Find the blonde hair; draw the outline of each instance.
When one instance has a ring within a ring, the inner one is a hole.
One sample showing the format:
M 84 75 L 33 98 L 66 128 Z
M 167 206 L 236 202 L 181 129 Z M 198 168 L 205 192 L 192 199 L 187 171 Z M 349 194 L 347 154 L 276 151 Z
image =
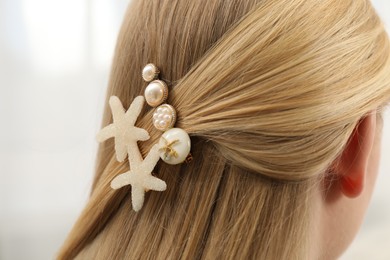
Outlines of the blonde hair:
M 128 163 L 117 163 L 114 154 L 114 144 L 112 139 L 100 145 L 97 160 L 97 167 L 90 200 L 59 253 L 58 259 L 207 259 L 308 259 L 313 188 L 324 175 L 331 164 L 340 154 L 359 120 L 368 113 L 384 105 L 390 98 L 390 75 L 389 42 L 381 22 L 368 0 L 325 1 L 303 0 L 231 0 L 185 1 L 181 0 L 151 1 L 134 0 L 127 12 L 118 41 L 107 96 L 116 95 L 128 106 L 135 97 L 143 93 L 145 86 L 140 73 L 145 64 L 152 61 L 161 69 L 161 77 L 170 84 L 169 102 L 178 110 L 178 126 L 191 134 L 194 162 L 173 167 L 160 162 L 154 171 L 158 177 L 166 181 L 168 187 L 165 192 L 147 192 L 144 208 L 138 213 L 132 212 L 130 186 L 115 191 L 110 188 L 110 182 L 115 176 L 128 170 Z M 145 107 L 136 125 L 151 132 L 151 140 L 138 144 L 144 156 L 161 134 L 151 126 L 152 109 Z M 110 110 L 106 105 L 102 125 L 106 127 L 112 120 Z

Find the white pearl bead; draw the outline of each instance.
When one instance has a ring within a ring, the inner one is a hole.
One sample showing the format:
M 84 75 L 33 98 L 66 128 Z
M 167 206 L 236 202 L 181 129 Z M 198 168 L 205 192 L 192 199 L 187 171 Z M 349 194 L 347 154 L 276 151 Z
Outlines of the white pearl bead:
M 155 107 L 159 105 L 165 101 L 168 95 L 168 89 L 166 85 L 163 81 L 158 80 L 154 80 L 156 81 L 151 82 L 146 88 L 144 93 L 145 99 L 148 104 L 153 107 Z
M 162 136 L 159 141 L 159 146 L 160 156 L 162 160 L 169 164 L 178 164 L 184 162 L 188 155 L 190 151 L 191 147 L 191 141 L 189 135 L 183 129 L 177 128 L 173 128 L 166 131 Z M 176 140 L 178 140 L 174 143 L 171 143 Z M 175 153 L 178 156 L 174 156 Z
M 143 79 L 147 82 L 149 82 L 153 80 L 158 77 L 159 71 L 157 67 L 153 64 L 149 63 L 151 64 L 147 64 L 143 69 L 142 74 Z
M 159 124 L 161 127 L 165 127 L 167 124 L 168 123 L 162 120 L 161 121 L 160 119 Z

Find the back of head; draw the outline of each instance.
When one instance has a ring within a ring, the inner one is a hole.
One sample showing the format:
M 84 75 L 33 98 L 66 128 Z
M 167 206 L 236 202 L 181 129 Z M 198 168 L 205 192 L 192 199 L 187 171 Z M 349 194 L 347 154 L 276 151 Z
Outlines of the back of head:
M 160 68 L 163 79 L 168 82 L 171 90 L 169 101 L 179 112 L 177 126 L 191 134 L 194 161 L 189 164 L 174 166 L 159 163 L 154 172 L 166 182 L 168 187 L 165 192 L 147 192 L 144 208 L 138 214 L 131 210 L 130 188 L 113 191 L 108 183 L 118 174 L 127 170 L 127 164 L 115 161 L 113 140 L 100 145 L 94 182 L 90 200 L 60 252 L 59 258 L 112 259 L 306 259 L 309 245 L 310 212 L 312 208 L 311 193 L 313 187 L 326 173 L 329 166 L 340 154 L 355 126 L 364 115 L 383 106 L 390 99 L 389 42 L 381 22 L 369 2 L 364 0 L 324 1 L 303 0 L 199 1 L 170 0 L 158 1 L 134 0 L 127 13 L 118 41 L 107 96 L 116 95 L 128 106 L 134 97 L 142 93 L 146 85 L 139 74 L 146 63 L 153 62 Z M 139 144 L 144 156 L 160 135 L 151 125 L 152 109 L 144 109 L 137 124 L 151 132 L 151 140 Z M 104 113 L 103 127 L 113 121 L 107 106 Z

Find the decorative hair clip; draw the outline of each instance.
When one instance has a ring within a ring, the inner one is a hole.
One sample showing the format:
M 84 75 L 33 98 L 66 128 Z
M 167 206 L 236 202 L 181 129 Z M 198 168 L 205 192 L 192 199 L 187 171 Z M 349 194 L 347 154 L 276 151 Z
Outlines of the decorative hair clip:
M 143 205 L 145 192 L 151 190 L 158 191 L 162 191 L 166 190 L 166 183 L 162 180 L 152 175 L 152 172 L 160 158 L 165 162 L 169 164 L 178 164 L 183 162 L 190 158 L 191 141 L 189 136 L 183 129 L 177 128 L 173 128 L 176 121 L 176 111 L 171 105 L 163 103 L 167 100 L 168 94 L 168 86 L 164 81 L 158 80 L 159 70 L 154 64 L 147 64 L 142 71 L 142 76 L 145 81 L 149 83 L 144 92 L 144 96 L 139 96 L 135 98 L 126 112 L 117 96 L 111 96 L 109 102 L 113 117 L 113 123 L 101 129 L 97 136 L 97 141 L 102 142 L 113 137 L 115 138 L 115 149 L 117 161 L 122 162 L 128 156 L 130 170 L 115 177 L 111 182 L 111 188 L 117 189 L 130 184 L 132 188 L 132 206 L 135 211 L 139 211 Z M 143 159 L 137 143 L 137 141 L 145 141 L 150 138 L 149 133 L 144 129 L 136 127 L 135 124 L 143 106 L 145 100 L 151 107 L 156 107 L 153 116 L 153 124 L 156 129 L 164 132 L 157 143 L 153 145 L 147 156 Z

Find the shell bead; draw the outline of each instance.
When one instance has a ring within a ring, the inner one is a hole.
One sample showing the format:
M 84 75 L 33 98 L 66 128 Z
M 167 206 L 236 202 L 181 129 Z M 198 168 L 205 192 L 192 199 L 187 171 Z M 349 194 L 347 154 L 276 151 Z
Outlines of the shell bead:
M 144 67 L 142 71 L 142 75 L 143 79 L 147 82 L 149 82 L 157 78 L 159 74 L 159 70 L 154 64 L 150 63 Z
M 159 141 L 159 148 L 160 158 L 165 162 L 169 164 L 179 164 L 185 161 L 190 152 L 191 147 L 191 143 L 189 135 L 183 129 L 177 128 L 173 128 L 166 131 L 161 137 Z
M 167 99 L 168 93 L 168 88 L 165 82 L 160 80 L 154 80 L 147 86 L 144 93 L 145 99 L 148 104 L 153 107 L 155 107 L 163 103 Z

